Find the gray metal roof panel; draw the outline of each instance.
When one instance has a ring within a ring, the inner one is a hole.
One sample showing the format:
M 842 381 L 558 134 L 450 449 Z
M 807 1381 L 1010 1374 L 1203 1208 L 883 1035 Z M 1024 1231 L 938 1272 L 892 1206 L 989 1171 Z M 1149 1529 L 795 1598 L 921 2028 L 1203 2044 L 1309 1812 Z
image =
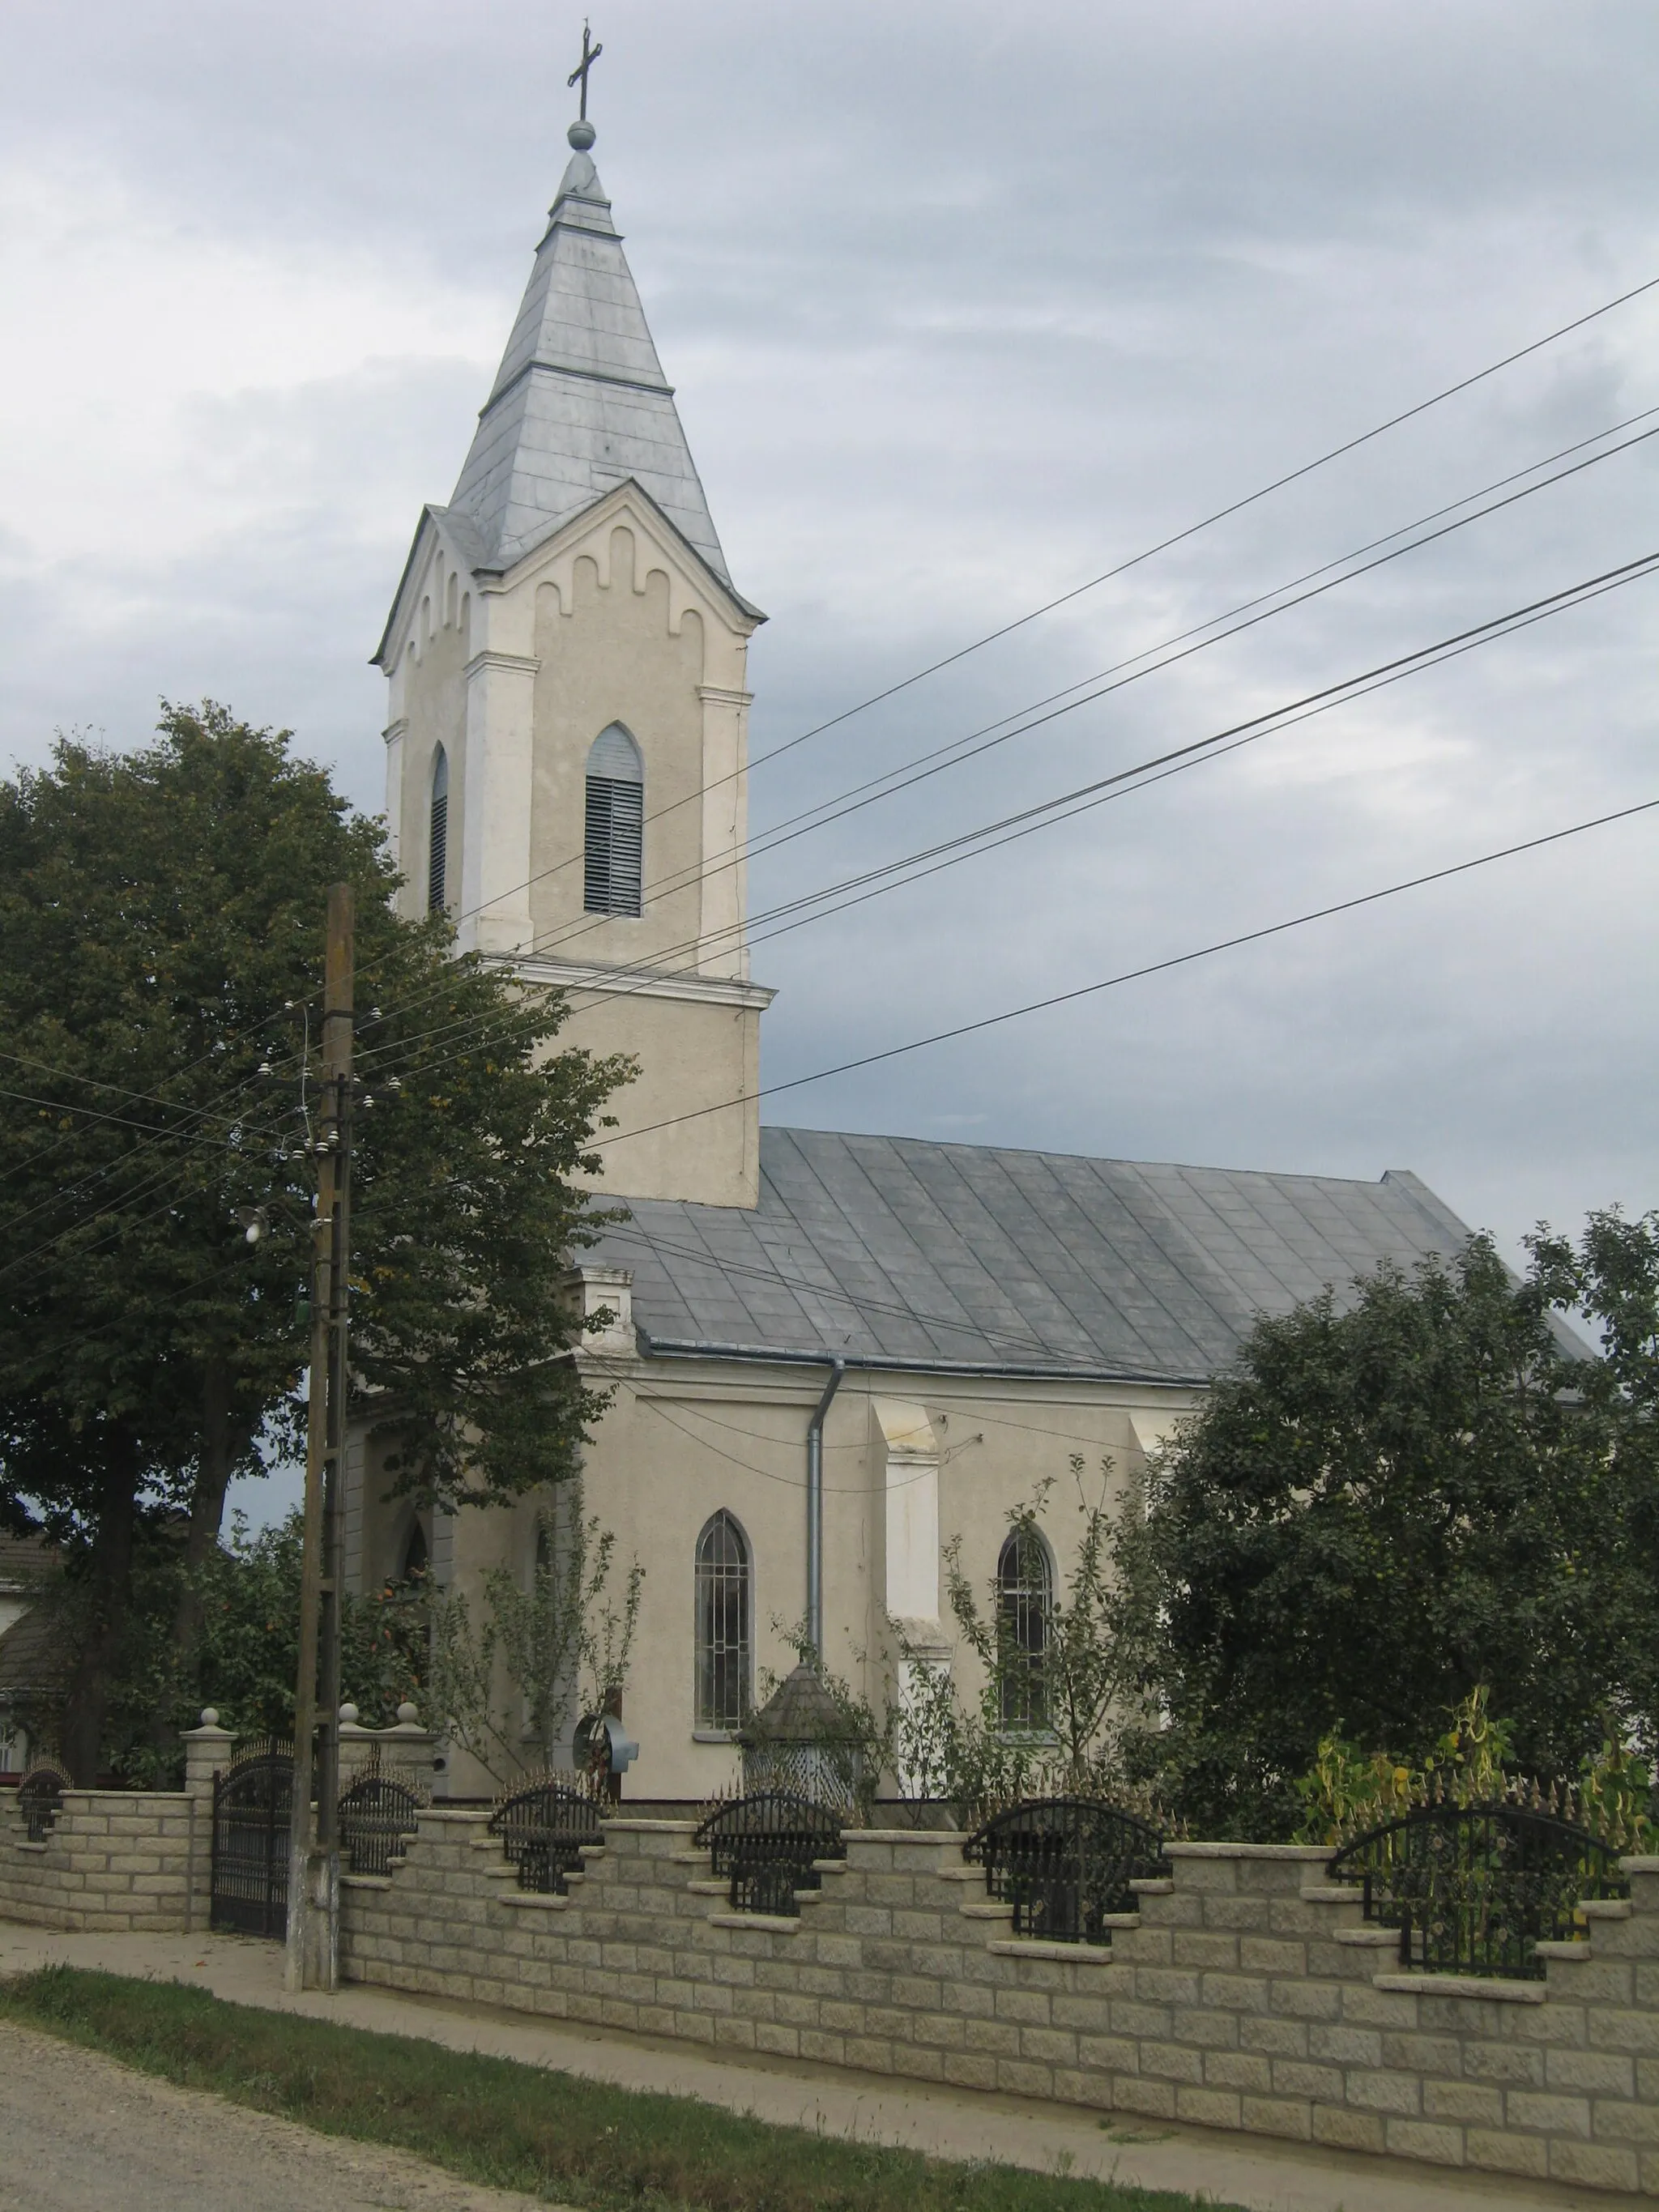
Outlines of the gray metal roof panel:
M 478 567 L 507 568 L 623 481 L 635 478 L 728 588 L 730 581 L 720 542 L 602 186 L 588 155 L 578 152 L 566 170 L 494 384 L 450 505 L 469 517 L 484 553 Z
M 1214 1375 L 1226 1364 L 1258 1312 L 1282 1312 L 1328 1285 L 1341 1297 L 1358 1273 L 1455 1251 L 1469 1232 L 1414 1176 L 1395 1170 L 1378 1183 L 1133 1163 L 901 1139 L 769 1128 L 762 1131 L 760 1203 L 755 1210 L 631 1200 L 632 1222 L 605 1235 L 605 1255 L 635 1269 L 635 1313 L 650 1339 L 673 1344 L 741 1343 L 781 1353 L 848 1353 L 861 1359 L 1024 1367 L 1193 1380 Z

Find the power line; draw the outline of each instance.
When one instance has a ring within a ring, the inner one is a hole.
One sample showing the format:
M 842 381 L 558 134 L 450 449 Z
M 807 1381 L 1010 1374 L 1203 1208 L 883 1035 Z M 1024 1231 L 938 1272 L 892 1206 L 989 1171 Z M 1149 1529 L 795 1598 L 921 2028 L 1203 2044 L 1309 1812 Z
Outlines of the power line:
M 222 1151 L 231 1146 L 231 1138 L 202 1138 L 183 1128 L 164 1128 L 102 1109 L 81 1106 L 0 1086 L 0 1097 L 35 1105 L 55 1114 L 70 1115 L 141 1131 L 149 1136 Z
M 1659 808 L 1659 799 L 1651 799 L 1360 895 L 1085 985 L 799 1077 L 769 1085 L 598 1141 L 609 1146 L 862 1068 L 995 1026 L 1276 936 L 1309 924 L 1370 906 L 1407 891 L 1445 880 Z M 718 1267 L 728 1265 L 713 1255 L 693 1252 L 690 1255 Z M 809 1285 L 819 1297 L 830 1295 Z
M 641 975 L 643 988 L 676 974 L 696 972 L 711 946 L 746 941 L 752 947 L 790 929 L 842 911 L 905 882 L 915 882 L 938 872 L 940 866 L 956 865 L 956 860 L 978 857 L 978 852 L 988 851 L 1031 832 L 1017 825 L 1027 823 L 1042 828 L 1048 819 L 1063 819 L 1100 801 L 1094 794 L 1123 795 L 1121 787 L 1145 787 L 1136 779 L 1154 781 L 1164 780 L 1164 776 L 1151 773 L 1162 768 L 1166 774 L 1178 772 L 1165 764 L 1209 751 L 1214 757 L 1237 749 L 1240 744 L 1255 741 L 1254 736 L 1241 736 L 1240 732 L 1254 732 L 1255 736 L 1269 734 L 1275 721 L 1281 727 L 1289 726 L 1291 720 L 1305 720 L 1313 712 L 1322 711 L 1316 702 L 1325 700 L 1340 703 L 1343 694 L 1352 696 L 1363 696 L 1364 691 L 1381 688 L 1397 678 L 1393 672 L 1413 673 L 1418 666 L 1432 665 L 1436 659 L 1455 657 L 1459 651 L 1511 629 L 1524 627 L 1533 621 L 1626 581 L 1636 580 L 1648 571 L 1648 564 L 1659 556 L 1649 555 L 1597 576 L 1584 579 L 1541 599 L 1515 609 L 1437 641 L 1334 684 L 1212 735 L 1076 788 L 1018 814 L 971 830 L 939 845 L 924 848 L 856 876 L 798 896 L 757 915 L 749 915 L 714 933 L 702 933 L 662 949 L 654 957 L 655 964 L 648 969 L 618 968 L 612 972 L 620 978 L 632 973 Z M 1139 676 L 1129 676 L 1116 683 L 1107 683 L 1098 690 L 1062 705 L 1050 707 L 1048 713 L 1034 713 L 1018 727 L 1004 732 L 977 750 L 983 750 L 1024 734 L 1121 688 L 1121 684 L 1139 680 Z M 520 959 L 533 959 L 590 928 L 601 926 L 603 918 L 580 925 L 565 926 L 558 934 L 532 939 L 530 946 L 514 957 Z M 743 862 L 745 854 L 740 853 L 699 872 L 706 877 Z M 844 813 L 856 811 L 856 806 L 849 806 L 823 815 L 822 819 L 809 824 L 809 828 L 822 828 Z M 1651 437 L 1659 435 L 1659 431 L 1649 431 L 1618 447 L 1611 449 L 1611 453 L 1622 453 Z M 1529 494 L 1522 492 L 1480 512 L 1487 514 Z M 664 960 L 672 961 L 678 955 L 693 955 L 678 969 L 662 967 Z M 781 927 L 768 929 L 763 926 L 792 915 L 801 915 L 800 921 L 784 922 Z M 1593 465 L 1594 460 L 1611 457 L 1605 453 L 1561 474 L 1576 474 L 1578 469 Z M 926 775 L 939 772 L 939 768 L 931 768 L 908 780 L 912 782 L 922 781 Z M 1430 540 L 1422 538 L 1398 551 L 1408 551 Z M 1562 479 L 1559 476 L 1530 489 L 1542 489 Z M 939 854 L 952 854 L 957 859 L 939 862 Z M 1139 674 L 1157 673 L 1157 667 L 1141 671 Z M 946 767 L 958 764 L 957 759 L 942 763 Z M 1398 552 L 1382 556 L 1389 560 L 1399 557 Z M 891 790 L 877 794 L 880 798 L 892 795 Z M 805 911 L 814 907 L 823 910 L 816 914 Z M 1468 521 L 1481 519 L 1479 514 L 1464 519 Z M 848 896 L 850 892 L 861 892 L 863 896 Z M 1351 571 L 1351 574 L 1364 574 L 1364 569 Z M 896 784 L 893 790 L 907 787 L 906 784 Z M 957 744 L 970 743 L 970 738 L 954 742 Z M 1171 664 L 1165 660 L 1156 666 L 1166 666 Z M 874 804 L 873 800 L 861 800 L 859 804 Z M 1203 647 L 1192 647 L 1189 651 L 1202 650 Z M 1462 524 L 1452 524 L 1448 528 L 1462 527 Z M 762 846 L 762 852 L 776 848 Z M 1640 416 L 1628 419 L 1632 421 L 1644 419 Z M 1406 526 L 1407 529 L 1419 528 L 1419 525 Z M 1173 659 L 1185 658 L 1185 654 L 1176 654 Z M 1267 618 L 1264 616 L 1256 616 L 1255 621 Z M 902 775 L 902 769 L 889 773 Z M 670 888 L 685 888 L 684 883 Z M 1335 580 L 1339 582 L 1348 580 L 1345 576 Z M 628 995 L 612 991 L 610 995 Z M 973 756 L 958 754 L 958 759 Z M 923 762 L 932 757 L 925 755 L 921 757 Z M 1205 643 L 1221 641 L 1212 638 Z M 1005 722 L 1016 718 L 1004 717 Z M 697 880 L 689 875 L 687 881 Z M 1223 635 L 1237 635 L 1236 630 Z M 1333 588 L 1328 584 L 1319 588 Z M 1283 611 L 1281 607 L 1269 611 Z M 1621 423 L 1615 429 L 1628 426 Z M 1048 707 L 1048 701 L 1038 704 Z M 930 861 L 939 865 L 926 866 Z M 419 1000 L 409 1003 L 418 1005 Z
M 131 1089 L 33 1056 L 0 1051 L 0 1059 L 116 1096 L 130 1103 L 153 1103 L 201 1119 L 212 1118 L 233 1123 L 236 1117 L 211 1113 L 206 1107 L 180 1108 L 180 1102 L 163 1098 L 157 1093 Z M 172 1133 L 165 1129 L 155 1129 L 158 1134 Z M 155 1125 L 133 1125 L 155 1128 Z
M 1522 606 L 1226 728 L 928 848 L 763 912 L 749 924 L 748 942 L 754 945 L 822 920 L 1048 827 L 1300 723 L 1603 593 L 1652 574 L 1659 561 L 1657 550 Z M 592 987 L 592 1001 L 636 994 L 675 975 L 696 972 L 695 956 L 678 969 L 614 969 L 617 981 Z M 688 939 L 667 951 L 697 953 L 703 941 Z
M 601 1139 L 608 1148 L 635 1138 L 908 1054 L 1233 950 L 1542 848 L 1659 808 L 1659 799 L 1652 799 L 1343 901 L 1081 986 L 798 1077 L 772 1085 Z
M 893 697 L 1075 599 L 1257 503 L 1659 287 L 1658 276 L 1632 288 L 1275 478 L 1257 489 L 1224 505 L 1129 557 L 760 755 L 756 759 L 643 817 L 648 823 L 707 794 Z M 453 917 L 457 926 L 580 859 L 578 853 Z
M 795 921 L 766 931 L 751 941 L 761 944 L 807 921 L 827 918 L 1015 842 L 1196 768 L 1206 766 L 1237 750 L 1285 731 L 1463 654 L 1655 572 L 1659 553 L 1607 578 L 1596 579 L 1431 648 L 1334 689 L 1334 696 L 1311 695 L 1312 703 L 1294 702 L 1255 726 L 1212 739 L 1200 749 L 1182 748 L 1169 765 L 1156 762 L 1103 779 L 934 849 L 947 855 L 924 867 L 916 863 L 933 854 L 917 855 L 872 873 L 873 886 Z
M 717 1269 L 722 1274 L 777 1283 L 794 1291 L 806 1293 L 825 1305 L 848 1305 L 860 1313 L 873 1313 L 914 1321 L 921 1326 L 973 1335 L 1025 1351 L 1052 1352 L 1052 1343 L 1030 1331 L 1012 1330 L 990 1323 L 924 1313 L 901 1303 L 867 1297 L 841 1288 L 826 1286 L 776 1267 L 727 1259 L 709 1251 L 673 1243 L 647 1230 L 632 1215 L 629 1223 L 608 1231 L 605 1241 L 641 1242 L 654 1253 L 668 1254 Z
M 760 832 L 716 861 L 678 871 L 645 887 L 645 897 L 667 896 L 698 885 L 958 766 L 1358 579 L 1379 568 L 1659 436 L 1652 428 L 1431 531 L 1427 526 L 1451 512 L 1659 411 L 1650 409 L 1490 485 L 1369 544 L 1030 704 L 942 746 L 935 747 Z M 604 928 L 610 916 L 587 916 L 532 939 L 526 957 Z M 1425 533 L 1367 562 L 1362 556 L 1415 530 Z
M 967 833 L 958 838 L 905 857 L 882 868 L 788 902 L 757 918 L 761 921 L 789 915 L 803 906 L 817 910 L 797 915 L 795 920 L 781 923 L 780 928 L 766 933 L 769 936 L 781 933 L 783 927 L 802 927 L 897 886 L 900 881 L 912 883 L 945 866 L 1025 835 L 1115 795 L 1123 795 L 1127 789 L 1146 787 L 1133 779 L 1163 780 L 1155 771 L 1166 775 L 1178 772 L 1182 765 L 1196 765 L 1200 757 L 1214 757 L 1273 729 L 1288 726 L 1288 718 L 1298 720 L 1374 689 L 1460 651 L 1472 649 L 1473 646 L 1551 613 L 1648 573 L 1659 560 L 1659 551 L 1582 581 L 1547 598 L 1506 613 L 1376 667 L 1243 723 L 1200 739 L 1086 786 Z M 71 1222 L 58 1234 L 0 1267 L 0 1277 L 81 1229 L 122 1206 L 130 1206 L 143 1192 L 130 1192 L 93 1213 Z M 672 1117 L 670 1121 L 648 1124 L 608 1139 L 596 1138 L 595 1142 L 614 1144 L 685 1119 L 696 1118 L 743 1102 L 737 1099 L 700 1109 L 690 1115 Z M 819 1076 L 797 1079 L 787 1085 L 768 1086 L 752 1095 L 757 1098 L 778 1090 L 797 1087 L 800 1084 L 870 1063 L 860 1060 L 838 1068 L 821 1072 Z M 147 1146 L 134 1148 L 135 1152 L 179 1133 L 153 1130 L 149 1124 L 131 1124 L 146 1130 Z M 1305 921 L 1322 918 L 1327 914 L 1345 909 L 1334 907 L 1255 934 L 1274 934 L 1274 930 L 1299 926 Z M 1416 883 L 1436 879 L 1426 877 L 1351 903 L 1366 903 L 1371 898 L 1394 895 L 1395 890 L 1415 887 Z M 88 1109 L 70 1109 L 100 1120 L 118 1121 L 125 1119 Z M 489 1024 L 501 1018 L 496 1009 L 478 1018 L 478 1028 L 487 1031 Z M 432 1036 L 459 1029 L 465 1032 L 468 1024 L 465 1022 L 440 1026 Z M 386 1054 L 408 1047 L 395 1041 L 382 1049 Z M 1109 983 L 1085 987 L 1083 993 L 1065 995 L 1086 995 L 1088 992 L 1110 987 Z M 204 1149 L 221 1149 L 206 1140 L 186 1138 L 183 1140 L 202 1144 Z M 943 1041 L 943 1037 L 963 1032 L 943 1032 L 940 1037 L 920 1041 L 921 1044 Z M 450 1052 L 460 1048 L 461 1040 L 451 1036 Z M 920 1048 L 920 1044 L 892 1048 L 894 1053 Z M 406 1073 L 411 1077 L 423 1072 L 419 1065 Z M 832 898 L 840 898 L 841 904 L 832 907 L 823 903 Z M 656 976 L 648 975 L 641 988 L 647 988 Z M 908 868 L 916 872 L 902 878 L 898 872 Z M 1246 939 L 1228 941 L 1228 945 L 1253 940 Z M 1462 864 L 1466 866 L 1486 865 L 1483 860 Z M 991 1018 L 994 1022 L 1013 1018 L 1006 1015 Z M 893 1056 L 892 1052 L 872 1056 L 877 1059 Z M 1206 952 L 1224 949 L 1228 946 L 1205 948 Z M 1181 957 L 1188 959 L 1204 956 L 1192 953 Z M 1113 982 L 1132 979 L 1127 976 L 1109 980 Z M 848 891 L 858 893 L 857 896 L 842 896 Z M 27 1097 L 27 1094 L 0 1093 Z M 58 1102 L 32 1102 L 54 1105 Z M 933 862 L 932 866 L 921 866 L 923 862 Z M 1571 830 L 1557 836 L 1578 834 Z M 973 1027 L 991 1025 L 988 1024 L 969 1024 Z M 1508 856 L 1498 854 L 1486 859 Z M 1138 975 L 1158 970 L 1135 971 Z M 610 995 L 628 995 L 624 991 Z M 1594 823 L 1579 827 L 1600 826 Z M 143 1226 L 143 1222 L 125 1225 Z M 1043 1001 L 1044 1006 L 1060 1001 Z M 1179 964 L 1179 961 L 1159 965 Z M 1036 1011 L 1035 1007 L 1016 1011 Z M 257 1138 L 257 1129 L 249 1133 Z M 626 976 L 626 969 L 617 972 Z

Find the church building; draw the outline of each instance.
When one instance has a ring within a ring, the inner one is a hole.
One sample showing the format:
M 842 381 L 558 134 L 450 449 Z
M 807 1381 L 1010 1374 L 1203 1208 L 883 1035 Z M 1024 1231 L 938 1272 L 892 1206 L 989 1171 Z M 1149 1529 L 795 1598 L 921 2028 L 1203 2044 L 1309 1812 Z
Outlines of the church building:
M 614 1396 L 586 1457 L 585 1503 L 646 1573 L 623 1721 L 641 1749 L 624 1785 L 630 1800 L 698 1802 L 733 1780 L 735 1735 L 763 1672 L 787 1672 L 790 1624 L 817 1629 L 827 1664 L 879 1704 L 893 1620 L 934 1663 L 962 1666 L 942 1589 L 947 1544 L 981 1591 L 997 1582 L 1038 1638 L 1048 1593 L 1062 1582 L 1079 1517 L 1073 1458 L 1120 1481 L 1196 1406 L 1254 1322 L 1370 1269 L 1456 1250 L 1469 1232 L 1413 1173 L 1392 1170 L 1374 1182 L 1204 1169 L 760 1125 L 762 1019 L 774 994 L 750 976 L 745 933 L 747 640 L 764 617 L 732 579 L 582 123 L 453 497 L 423 511 L 376 658 L 389 681 L 386 807 L 410 913 L 447 907 L 462 945 L 569 994 L 564 1042 L 635 1056 L 640 1077 L 614 1101 L 602 1194 L 630 1214 L 578 1268 L 586 1311 L 613 1316 L 578 1356 Z M 474 1590 L 491 1566 L 532 1572 L 537 1503 L 420 1522 L 360 1447 L 349 1469 L 348 1572 L 365 1589 L 426 1557 L 438 1582 Z M 1048 1479 L 1040 1555 L 1008 1542 L 1007 1515 Z M 457 1795 L 490 1786 L 460 1757 L 445 1779 Z

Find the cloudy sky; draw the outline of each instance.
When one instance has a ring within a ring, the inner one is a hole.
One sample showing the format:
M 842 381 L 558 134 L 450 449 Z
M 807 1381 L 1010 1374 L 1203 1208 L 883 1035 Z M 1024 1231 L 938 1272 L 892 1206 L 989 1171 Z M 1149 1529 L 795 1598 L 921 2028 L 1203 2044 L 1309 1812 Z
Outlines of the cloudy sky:
M 599 164 L 739 588 L 770 613 L 751 653 L 760 754 L 1659 273 L 1659 13 L 1636 0 L 1033 3 L 603 0 L 593 104 Z M 422 501 L 447 496 L 489 384 L 564 158 L 579 13 L 543 0 L 249 6 L 241 0 L 9 0 L 0 105 L 0 754 L 37 762 L 60 726 L 140 743 L 164 694 L 290 726 L 363 806 L 380 803 L 381 687 L 367 665 Z M 772 1101 L 771 1117 L 823 1126 L 1370 1177 L 1406 1164 L 1511 1249 L 1534 1220 L 1659 1202 L 1654 814 L 1261 945 Z M 1183 775 L 755 950 L 755 973 L 781 991 L 765 1034 L 772 1082 L 1151 962 L 1659 794 L 1654 729 L 1659 578 L 1635 582 Z M 1658 422 L 1659 292 L 1655 291 L 756 771 L 751 811 L 761 825 L 1014 712 L 1448 507 L 1577 446 L 1586 459 Z M 1656 438 L 757 863 L 755 907 L 902 854 L 1445 637 L 1659 548 Z

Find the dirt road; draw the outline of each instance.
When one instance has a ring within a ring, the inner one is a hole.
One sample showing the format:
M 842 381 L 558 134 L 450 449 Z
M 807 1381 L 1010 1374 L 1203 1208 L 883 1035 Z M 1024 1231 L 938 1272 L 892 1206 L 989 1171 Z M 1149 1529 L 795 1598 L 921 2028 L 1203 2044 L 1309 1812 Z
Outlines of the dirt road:
M 403 2154 L 340 2141 L 139 2075 L 101 2056 L 0 2021 L 0 2207 L 6 2212 L 528 2212 L 535 2199 L 469 2185 Z

